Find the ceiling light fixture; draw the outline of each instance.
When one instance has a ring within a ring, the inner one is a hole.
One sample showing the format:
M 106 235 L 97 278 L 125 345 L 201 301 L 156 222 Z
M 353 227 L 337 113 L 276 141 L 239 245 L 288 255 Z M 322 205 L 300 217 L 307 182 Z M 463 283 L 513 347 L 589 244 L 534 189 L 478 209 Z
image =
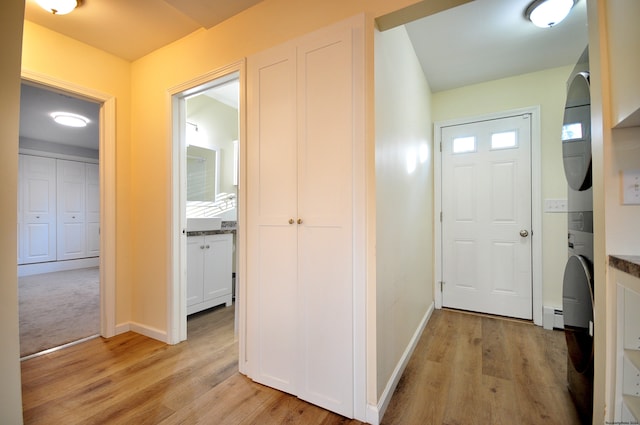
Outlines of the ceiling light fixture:
M 51 115 L 55 122 L 62 125 L 73 127 L 86 127 L 90 120 L 87 118 L 81 115 L 65 112 L 55 112 L 51 114 Z
M 51 13 L 57 15 L 62 15 L 67 14 L 74 10 L 74 9 L 82 4 L 82 0 L 35 0 L 42 8 Z
M 525 17 L 531 21 L 535 25 L 542 28 L 546 28 L 554 26 L 561 22 L 569 13 L 577 0 L 534 0 L 527 8 L 525 11 Z

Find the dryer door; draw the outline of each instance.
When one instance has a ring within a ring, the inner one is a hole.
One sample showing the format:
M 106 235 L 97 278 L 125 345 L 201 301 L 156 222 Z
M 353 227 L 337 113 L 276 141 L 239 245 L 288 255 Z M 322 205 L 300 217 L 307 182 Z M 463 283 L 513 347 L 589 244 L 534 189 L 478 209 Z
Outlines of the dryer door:
M 571 188 L 578 191 L 585 190 L 591 187 L 591 132 L 589 75 L 586 71 L 575 74 L 569 85 L 565 107 L 562 132 L 562 144 L 564 168 L 567 181 Z
M 592 280 L 589 262 L 584 257 L 577 255 L 571 255 L 565 267 L 563 286 L 563 314 L 565 334 L 569 357 L 576 371 L 583 373 L 589 366 L 593 357 L 593 303 Z

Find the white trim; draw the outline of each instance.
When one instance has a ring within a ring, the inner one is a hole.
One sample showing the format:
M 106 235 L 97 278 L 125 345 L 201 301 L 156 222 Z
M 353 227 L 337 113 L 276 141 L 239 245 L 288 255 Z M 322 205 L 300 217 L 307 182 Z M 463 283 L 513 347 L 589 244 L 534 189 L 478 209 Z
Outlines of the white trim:
M 23 69 L 21 75 L 22 80 L 31 82 L 55 90 L 67 92 L 101 104 L 100 111 L 99 147 L 100 157 L 99 161 L 100 177 L 100 227 L 101 231 L 100 244 L 100 302 L 101 336 L 108 337 L 115 335 L 116 285 L 115 279 L 116 273 L 116 98 L 111 95 L 35 72 Z
M 244 138 L 245 112 L 244 92 L 245 78 L 245 59 L 209 72 L 184 83 L 169 88 L 167 92 L 169 109 L 168 113 L 171 118 L 171 147 L 172 168 L 169 184 L 172 189 L 170 200 L 171 226 L 167 229 L 170 246 L 168 267 L 167 298 L 167 332 L 166 336 L 168 344 L 176 344 L 187 339 L 186 324 L 186 232 L 186 194 L 182 187 L 186 180 L 186 176 L 183 164 L 186 153 L 185 132 L 184 126 L 186 121 L 185 100 L 186 98 L 219 84 L 221 79 L 237 74 L 240 88 L 239 105 L 239 123 L 240 161 L 237 209 L 238 213 L 236 247 L 237 263 L 236 284 L 238 289 L 237 298 L 239 313 L 237 317 L 239 332 L 239 370 L 244 373 L 246 358 L 244 349 L 245 343 L 245 277 L 244 266 L 245 262 L 244 225 L 246 204 L 243 180 L 245 143 Z
M 118 324 L 115 328 L 115 335 L 119 335 L 123 333 L 127 332 L 131 330 L 131 327 L 129 322 L 125 322 L 125 323 Z
M 73 161 L 78 161 L 82 162 L 95 164 L 99 164 L 99 159 L 74 155 L 70 155 L 52 152 L 50 152 L 33 149 L 19 148 L 19 154 L 36 156 L 50 158 L 61 159 Z
M 353 217 L 352 226 L 353 248 L 353 414 L 356 419 L 363 420 L 367 414 L 367 342 L 366 338 L 367 326 L 367 282 L 366 275 L 367 269 L 366 254 L 367 238 L 366 234 L 367 226 L 366 220 L 360 219 L 366 216 L 367 197 L 366 192 L 366 161 L 367 155 L 365 121 L 365 79 L 360 77 L 365 75 L 364 47 L 365 43 L 364 26 L 364 15 L 358 15 L 344 23 L 351 27 L 352 34 L 353 70 L 353 121 L 354 125 L 353 140 Z
M 367 413 L 366 422 L 372 425 L 379 425 L 392 398 L 393 394 L 406 367 L 434 310 L 434 303 L 432 303 L 423 317 L 419 325 L 394 370 L 376 406 L 367 404 Z
M 100 261 L 99 257 L 91 257 L 89 258 L 84 258 L 72 260 L 58 261 L 26 264 L 18 265 L 18 277 L 21 277 L 46 273 L 79 269 L 92 267 L 96 267 L 100 265 Z
M 439 147 L 442 142 L 441 133 L 442 127 L 465 124 L 470 122 L 494 119 L 521 114 L 531 114 L 531 170 L 532 246 L 532 313 L 534 325 L 542 326 L 543 322 L 542 293 L 542 206 L 541 183 L 541 140 L 540 117 L 540 106 L 527 107 L 470 117 L 453 119 L 434 123 L 434 139 L 436 144 L 434 159 L 434 180 L 435 184 L 434 215 L 435 239 L 436 246 L 435 253 L 435 269 L 436 283 L 434 287 L 435 308 L 442 308 L 442 295 L 439 289 L 439 283 L 442 279 L 442 248 L 443 244 L 440 217 L 442 209 L 442 184 L 441 167 L 442 155 Z
M 150 326 L 145 325 L 135 322 L 129 322 L 128 325 L 130 331 L 143 335 L 156 340 L 164 342 L 169 344 L 168 337 L 166 332 Z

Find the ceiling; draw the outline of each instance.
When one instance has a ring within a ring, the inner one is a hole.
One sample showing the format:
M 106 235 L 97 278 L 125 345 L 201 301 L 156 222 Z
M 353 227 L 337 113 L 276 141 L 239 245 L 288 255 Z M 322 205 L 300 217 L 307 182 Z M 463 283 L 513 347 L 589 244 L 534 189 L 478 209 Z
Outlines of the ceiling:
M 25 138 L 93 149 L 98 149 L 99 137 L 99 112 L 100 106 L 96 103 L 86 101 L 64 94 L 29 85 L 23 83 L 21 89 L 20 114 L 20 137 Z M 59 111 L 82 115 L 89 119 L 88 125 L 83 128 L 65 127 L 54 122 L 50 114 Z
M 476 0 L 407 24 L 406 29 L 433 93 L 462 86 L 576 63 L 588 42 L 586 0 L 579 0 L 565 20 L 553 28 L 539 28 L 524 18 L 524 10 L 532 0 Z
M 544 29 L 536 27 L 524 18 L 524 11 L 531 0 L 476 0 L 406 24 L 406 29 L 433 92 L 575 63 L 587 44 L 586 0 L 579 0 L 567 19 L 555 27 Z M 84 0 L 82 6 L 68 15 L 56 16 L 45 12 L 32 0 L 26 0 L 25 19 L 130 61 L 135 60 L 161 47 L 202 28 L 209 28 L 263 0 Z M 63 129 L 53 125 L 48 116 L 51 108 L 62 109 L 64 104 L 72 112 L 86 106 L 84 113 L 97 124 L 97 105 L 57 93 L 44 93 L 32 87 L 23 91 L 21 107 L 21 136 L 37 139 L 87 146 L 89 137 L 76 129 Z M 97 126 L 93 144 L 88 146 L 97 149 Z
M 26 0 L 25 11 L 25 19 L 95 47 L 129 61 L 135 60 L 155 50 L 190 34 L 202 28 L 208 29 L 263 0 L 84 0 L 81 6 L 67 15 L 52 15 L 44 10 L 33 0 Z

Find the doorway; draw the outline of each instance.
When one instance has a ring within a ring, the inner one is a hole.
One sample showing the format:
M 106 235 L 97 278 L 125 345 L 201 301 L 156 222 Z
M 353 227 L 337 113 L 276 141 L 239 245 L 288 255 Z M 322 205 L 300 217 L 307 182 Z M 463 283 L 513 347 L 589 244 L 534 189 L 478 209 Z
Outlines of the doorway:
M 169 297 L 169 343 L 176 343 L 187 339 L 187 320 L 192 330 L 191 320 L 219 310 L 230 310 L 236 340 L 239 334 L 242 306 L 241 295 L 242 267 L 238 247 L 241 243 L 242 227 L 242 210 L 240 206 L 243 198 L 241 170 L 242 132 L 242 94 L 241 87 L 243 63 L 240 62 L 170 90 L 172 97 L 173 125 L 173 260 L 174 272 Z
M 540 147 L 539 142 L 539 108 L 524 108 L 482 116 L 437 123 L 434 130 L 442 148 L 436 154 L 436 210 L 441 212 L 436 219 L 437 240 L 441 247 L 437 252 L 436 265 L 437 271 L 436 305 L 530 320 L 537 324 L 542 324 L 541 277 L 541 244 L 539 233 L 541 226 L 539 188 Z
M 110 336 L 115 335 L 114 229 L 115 212 L 113 208 L 115 196 L 115 101 L 112 96 L 23 70 L 21 113 L 19 172 L 18 272 L 21 291 L 20 301 L 28 298 L 34 310 L 21 305 L 21 322 L 25 313 L 31 320 L 20 327 L 21 333 L 29 334 L 28 325 L 39 339 L 21 347 L 21 357 L 38 355 L 97 335 Z M 84 116 L 86 128 L 63 127 L 53 121 L 52 112 L 70 112 Z

